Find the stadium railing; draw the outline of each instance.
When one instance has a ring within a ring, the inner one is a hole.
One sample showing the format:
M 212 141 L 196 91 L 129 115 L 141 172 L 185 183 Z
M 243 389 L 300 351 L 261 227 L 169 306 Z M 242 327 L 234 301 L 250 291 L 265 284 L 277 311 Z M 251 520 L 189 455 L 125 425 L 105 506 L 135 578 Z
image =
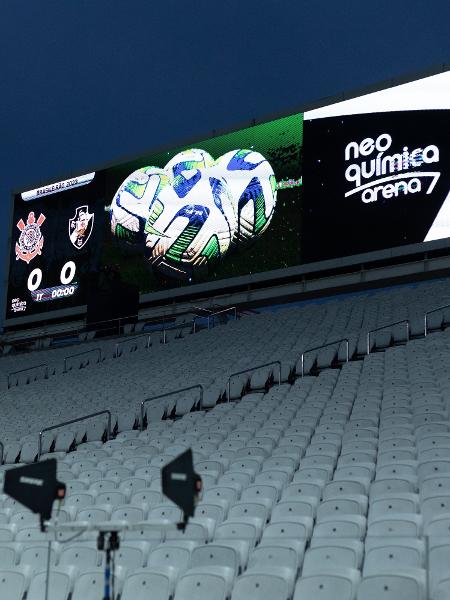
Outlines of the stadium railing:
M 301 363 L 301 377 L 304 378 L 304 358 L 306 354 L 315 351 L 323 349 L 330 346 L 344 342 L 346 343 L 346 362 L 349 362 L 349 338 L 341 338 L 343 339 L 336 340 L 316 347 L 310 348 L 302 352 L 300 357 Z
M 410 337 L 410 322 L 407 318 L 399 321 L 375 328 L 367 332 L 367 355 L 369 355 L 371 351 L 370 343 L 371 339 L 371 335 L 376 332 L 379 331 L 390 328 L 394 326 L 399 325 L 405 323 L 406 329 L 406 341 L 408 341 Z
M 221 314 L 225 314 L 229 312 L 234 312 L 234 320 L 237 320 L 238 316 L 237 306 L 233 306 L 214 312 L 210 310 L 208 315 L 199 315 L 193 318 L 193 333 L 196 333 L 197 328 L 196 323 L 198 319 L 207 319 L 207 327 L 208 331 L 211 327 L 211 318 L 214 328 L 214 321 L 215 317 Z
M 43 368 L 44 370 L 44 378 L 48 380 L 49 374 L 49 368 L 48 364 L 44 363 L 42 364 L 41 364 L 25 368 L 17 371 L 11 372 L 8 374 L 7 379 L 7 386 L 9 390 L 11 386 L 10 384 L 11 378 L 11 377 L 19 375 L 23 373 Z M 18 385 L 18 379 L 17 377 L 17 381 L 16 385 Z
M 142 338 L 147 338 L 147 341 L 145 346 L 147 350 L 150 347 L 151 343 L 151 334 L 142 334 L 140 335 L 129 338 L 127 338 L 116 343 L 115 348 L 114 357 L 117 358 L 121 356 L 121 352 L 119 355 L 119 348 L 126 344 Z
M 424 314 L 424 336 L 426 337 L 428 334 L 428 315 L 432 314 L 441 310 L 443 310 L 447 308 L 450 308 L 450 304 L 446 304 L 448 305 L 441 306 L 428 311 Z
M 87 420 L 104 414 L 108 415 L 108 424 L 106 432 L 108 441 L 112 436 L 111 421 L 112 423 L 111 410 L 103 410 L 97 412 L 64 422 L 44 428 L 39 431 L 38 438 L 38 450 L 37 459 L 39 460 L 42 454 L 42 437 L 44 433 L 50 431 Z
M 271 366 L 278 365 L 278 385 L 281 385 L 281 372 L 282 366 L 280 361 L 271 361 L 271 362 L 260 365 L 243 370 L 238 372 L 232 373 L 229 377 L 227 384 L 227 398 L 229 402 L 231 399 L 231 381 L 236 377 L 262 369 Z
M 69 359 L 89 354 L 93 353 L 97 353 L 98 355 L 97 363 L 100 363 L 102 360 L 102 350 L 100 347 L 96 347 L 85 351 L 68 355 L 64 357 L 63 364 L 63 373 L 67 373 L 67 362 Z
M 182 388 L 165 393 L 150 397 L 143 400 L 140 405 L 140 428 L 141 432 L 144 429 L 145 411 L 144 407 L 148 402 L 163 398 L 168 397 L 187 391 L 198 389 L 200 390 L 200 396 L 199 403 L 201 408 L 203 404 L 204 387 L 200 384 L 196 385 L 190 386 Z

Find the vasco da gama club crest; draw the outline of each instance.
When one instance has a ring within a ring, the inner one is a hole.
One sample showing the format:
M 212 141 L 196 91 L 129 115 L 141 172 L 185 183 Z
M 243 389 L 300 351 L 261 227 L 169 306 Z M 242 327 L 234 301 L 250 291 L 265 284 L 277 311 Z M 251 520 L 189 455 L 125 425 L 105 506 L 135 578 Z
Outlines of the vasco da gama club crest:
M 94 213 L 89 213 L 89 207 L 85 205 L 76 208 L 75 214 L 73 218 L 69 220 L 69 235 L 71 242 L 77 249 L 81 249 L 88 241 L 93 228 L 94 217 Z
M 16 255 L 16 260 L 22 260 L 29 264 L 32 259 L 39 255 L 41 255 L 44 241 L 40 228 L 45 221 L 46 217 L 41 213 L 38 219 L 36 220 L 34 212 L 30 212 L 27 218 L 26 225 L 21 218 L 16 225 L 21 233 L 15 247 Z

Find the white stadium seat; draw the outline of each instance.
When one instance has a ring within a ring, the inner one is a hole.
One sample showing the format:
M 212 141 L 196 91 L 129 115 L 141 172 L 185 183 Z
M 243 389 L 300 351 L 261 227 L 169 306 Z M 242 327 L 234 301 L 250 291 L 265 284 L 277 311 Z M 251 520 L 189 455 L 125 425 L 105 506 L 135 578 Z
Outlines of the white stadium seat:
M 420 576 L 415 576 L 408 574 L 395 574 L 395 573 L 371 575 L 363 578 L 359 587 L 358 594 L 358 600 L 425 600 L 426 596 L 425 585 L 425 576 L 423 571 Z
M 144 569 L 136 569 L 131 573 L 125 579 L 121 596 L 122 600 L 147 600 L 150 594 L 162 600 L 168 600 L 171 596 L 171 585 L 169 577 L 166 574 Z
M 338 571 L 328 570 L 324 570 L 319 573 L 302 576 L 297 582 L 294 596 L 294 600 L 303 600 L 303 598 L 315 598 L 318 600 L 332 600 L 336 598 L 344 600 L 353 600 L 355 599 L 360 577 L 359 571 L 349 568 L 342 568 Z

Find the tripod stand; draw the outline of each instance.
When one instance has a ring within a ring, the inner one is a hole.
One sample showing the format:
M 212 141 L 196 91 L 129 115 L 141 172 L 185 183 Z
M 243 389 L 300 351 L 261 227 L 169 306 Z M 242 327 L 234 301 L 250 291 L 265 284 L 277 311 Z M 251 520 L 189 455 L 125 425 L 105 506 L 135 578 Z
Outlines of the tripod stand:
M 97 542 L 97 546 L 98 550 L 104 550 L 106 554 L 105 571 L 105 580 L 103 600 L 114 600 L 114 558 L 113 553 L 120 548 L 120 539 L 117 531 L 99 531 Z

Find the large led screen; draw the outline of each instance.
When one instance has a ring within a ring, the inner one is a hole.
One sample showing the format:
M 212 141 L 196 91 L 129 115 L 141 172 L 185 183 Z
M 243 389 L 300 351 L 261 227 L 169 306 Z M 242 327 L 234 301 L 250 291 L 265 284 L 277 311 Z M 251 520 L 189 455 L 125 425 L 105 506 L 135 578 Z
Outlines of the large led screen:
M 143 293 L 265 271 L 295 265 L 300 262 L 300 235 L 302 115 L 296 114 L 202 141 L 182 148 L 151 154 L 135 161 L 15 195 L 7 317 L 31 314 L 85 303 L 88 292 L 99 278 L 113 274 L 128 283 L 137 284 Z
M 446 72 L 331 104 L 169 150 L 154 152 L 129 162 L 21 193 L 14 196 L 7 306 L 7 318 L 34 314 L 84 304 L 90 292 L 106 278 L 118 278 L 148 293 L 214 281 L 225 281 L 231 278 L 281 269 L 306 263 L 450 237 L 450 72 Z

